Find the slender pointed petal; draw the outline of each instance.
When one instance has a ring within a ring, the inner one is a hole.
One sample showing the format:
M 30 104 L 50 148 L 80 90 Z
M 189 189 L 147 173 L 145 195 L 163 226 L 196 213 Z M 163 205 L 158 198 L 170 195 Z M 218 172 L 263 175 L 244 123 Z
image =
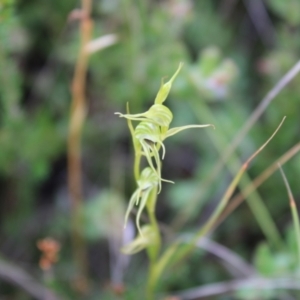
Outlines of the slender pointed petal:
M 113 113 L 117 115 L 121 118 L 125 118 L 130 120 L 139 121 L 150 121 L 145 117 L 146 113 L 136 114 L 124 114 L 117 112 Z
M 117 112 L 114 114 L 119 115 L 119 117 L 126 118 L 127 120 L 140 121 L 150 122 L 163 127 L 168 128 L 173 118 L 173 115 L 169 108 L 164 105 L 160 104 L 155 104 L 151 106 L 149 110 L 143 113 L 137 114 L 130 114 L 128 109 L 127 110 L 127 114 L 124 114 Z M 128 103 L 127 104 L 127 108 L 128 108 Z
M 148 190 L 144 192 L 143 196 L 142 196 L 138 211 L 136 217 L 136 225 L 140 234 L 143 236 L 140 226 L 140 220 L 141 214 L 145 206 L 149 196 L 150 190 L 149 188 Z
M 168 180 L 161 178 L 161 181 L 173 184 L 175 184 L 175 182 L 170 180 Z
M 151 152 L 150 154 L 149 148 L 151 149 L 147 143 L 148 142 L 142 141 L 141 140 L 141 144 L 143 149 L 145 153 L 146 158 L 149 164 L 149 165 L 153 171 L 157 174 L 157 171 L 154 166 L 151 158 Z
M 153 156 L 154 154 L 154 159 L 156 163 L 157 168 L 156 172 L 158 177 L 159 182 L 158 180 L 159 185 L 158 192 L 159 194 L 161 190 L 161 165 L 158 151 L 156 147 L 153 147 L 152 150 Z
M 135 203 L 138 198 L 138 196 L 140 192 L 140 191 L 138 188 L 133 194 L 130 199 L 129 202 L 126 212 L 125 216 L 124 227 L 125 228 L 127 224 L 130 212 L 132 209 Z
M 214 129 L 214 125 L 210 124 L 206 124 L 204 125 L 190 125 L 178 127 L 172 128 L 168 130 L 164 138 L 165 139 L 178 133 L 184 130 L 192 128 L 203 128 L 212 126 Z
M 162 141 L 161 143 L 160 139 L 157 143 L 162 147 L 163 151 L 162 155 L 162 159 L 164 159 L 166 152 L 165 146 L 164 145 Z

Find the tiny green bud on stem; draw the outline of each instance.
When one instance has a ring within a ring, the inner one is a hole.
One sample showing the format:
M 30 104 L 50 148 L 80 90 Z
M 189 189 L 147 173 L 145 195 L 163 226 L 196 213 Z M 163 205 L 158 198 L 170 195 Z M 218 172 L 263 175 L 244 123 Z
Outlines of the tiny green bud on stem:
M 165 83 L 163 83 L 163 80 L 160 88 L 155 99 L 154 103 L 157 104 L 162 104 L 166 99 L 169 93 L 172 86 L 173 81 L 174 81 L 183 65 L 183 63 L 180 63 L 178 68 L 175 73 L 169 81 Z

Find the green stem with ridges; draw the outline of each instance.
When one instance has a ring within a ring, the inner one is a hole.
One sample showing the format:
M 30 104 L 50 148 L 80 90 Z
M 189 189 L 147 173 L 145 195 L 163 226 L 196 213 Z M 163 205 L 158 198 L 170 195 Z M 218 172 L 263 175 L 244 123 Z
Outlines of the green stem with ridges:
M 156 264 L 158 256 L 161 246 L 161 237 L 159 228 L 157 220 L 155 214 L 155 210 L 157 198 L 157 187 L 151 191 L 146 206 L 151 227 L 154 231 L 155 235 L 155 240 L 152 246 L 147 248 L 147 252 L 149 259 L 149 270 L 146 291 L 146 296 L 148 300 L 154 299 L 155 284 L 156 282 L 155 277 L 156 279 Z
M 148 215 L 151 226 L 154 230 L 155 238 L 154 244 L 147 248 L 147 252 L 149 259 L 149 274 L 147 283 L 146 294 L 148 300 L 154 299 L 154 293 L 155 289 L 156 277 L 157 272 L 155 267 L 157 259 L 161 246 L 161 237 L 157 220 L 155 214 L 155 210 L 157 198 L 157 186 L 151 192 L 148 199 L 146 204 L 147 210 Z M 127 123 L 131 134 L 134 148 L 135 155 L 134 164 L 134 176 L 137 183 L 140 177 L 140 164 L 142 155 L 140 143 L 135 139 L 134 134 L 134 129 L 131 120 L 127 118 Z M 129 105 L 128 102 L 126 109 L 128 114 L 130 114 Z

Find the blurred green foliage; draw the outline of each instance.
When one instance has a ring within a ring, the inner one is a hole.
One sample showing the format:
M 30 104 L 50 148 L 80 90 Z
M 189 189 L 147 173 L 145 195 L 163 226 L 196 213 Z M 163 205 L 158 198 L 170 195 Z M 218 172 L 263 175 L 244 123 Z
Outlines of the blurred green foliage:
M 142 0 L 101 0 L 93 2 L 94 39 L 113 32 L 118 35 L 119 43 L 91 55 L 87 79 L 87 117 L 83 135 L 83 150 L 82 157 L 85 206 L 82 213 L 89 250 L 89 265 L 92 287 L 87 299 L 116 299 L 116 291 L 107 287 L 106 282 L 114 284 L 108 258 L 111 254 L 109 232 L 115 227 L 108 216 L 114 210 L 119 224 L 125 203 L 135 188 L 133 182 L 131 144 L 128 130 L 120 120 L 113 115 L 114 111 L 125 112 L 125 105 L 129 101 L 132 114 L 145 111 L 153 101 L 162 78 L 171 76 L 180 62 L 184 63 L 183 70 L 174 83 L 168 103 L 174 115 L 174 126 L 212 122 L 210 115 L 215 119 L 216 130 L 179 135 L 166 142 L 167 153 L 162 176 L 178 183 L 173 186 L 167 185 L 159 200 L 158 218 L 164 224 L 175 225 L 168 229 L 172 234 L 195 230 L 206 219 L 233 176 L 224 168 L 208 186 L 202 185 L 220 156 L 220 151 L 229 144 L 263 97 L 299 59 L 300 0 L 274 0 L 262 1 L 266 14 L 263 24 L 271 24 L 260 32 L 253 22 L 259 22 L 243 1 L 171 0 L 152 1 Z M 51 235 L 60 240 L 62 247 L 60 260 L 53 270 L 52 286 L 62 295 L 78 299 L 72 285 L 74 267 L 71 257 L 70 235 L 68 222 L 70 207 L 67 191 L 66 145 L 70 107 L 70 88 L 79 45 L 78 20 L 73 12 L 79 5 L 78 1 L 0 0 L 0 217 L 0 250 L 5 257 L 36 274 L 42 273 L 38 266 L 39 254 L 35 246 L 37 239 Z M 282 129 L 268 147 L 262 152 L 248 173 L 252 180 L 299 140 L 299 109 L 300 79 L 298 75 L 276 98 L 238 147 L 236 154 L 242 161 L 263 143 L 285 115 L 287 119 Z M 229 218 L 214 236 L 218 241 L 249 260 L 254 254 L 255 268 L 264 275 L 276 275 L 284 269 L 285 274 L 293 274 L 294 257 L 291 249 L 276 254 L 266 242 L 260 243 L 265 238 L 247 206 L 243 206 Z M 161 290 L 169 292 L 229 278 L 228 274 L 196 254 L 177 274 L 169 274 L 161 284 Z M 292 223 L 285 189 L 281 177 L 275 174 L 258 189 L 281 233 Z M 138 291 L 142 292 L 146 269 L 145 258 L 141 255 L 131 259 L 130 266 L 120 279 L 127 286 L 126 299 L 138 299 Z M 295 198 L 299 198 L 299 183 L 300 159 L 298 155 L 287 163 L 286 170 Z M 18 289 L 0 282 L 0 298 L 26 299 Z M 186 220 L 184 229 L 175 227 L 183 212 Z M 264 43 L 273 36 L 270 46 Z M 265 299 L 272 299 L 272 293 L 266 295 Z

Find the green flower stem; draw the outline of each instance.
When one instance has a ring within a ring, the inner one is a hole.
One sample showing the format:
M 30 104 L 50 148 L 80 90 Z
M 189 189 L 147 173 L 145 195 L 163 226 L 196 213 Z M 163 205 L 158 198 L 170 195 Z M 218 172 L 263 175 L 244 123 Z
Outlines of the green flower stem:
M 154 244 L 149 249 L 149 256 L 151 260 L 151 261 L 155 262 L 157 259 L 158 254 L 160 250 L 161 244 L 161 239 L 160 232 L 157 220 L 155 215 L 155 211 L 157 196 L 157 187 L 150 192 L 149 198 L 146 205 L 149 219 L 152 228 L 155 232 L 155 236 L 156 236 Z
M 146 292 L 147 298 L 147 300 L 153 300 L 154 298 L 154 292 L 156 288 L 159 277 L 161 276 L 164 270 L 175 253 L 178 245 L 174 243 L 167 248 L 163 255 L 155 264 L 151 265 L 148 279 Z
M 155 214 L 155 210 L 157 198 L 157 187 L 151 191 L 146 205 L 149 219 L 151 226 L 155 233 L 155 241 L 151 246 L 147 248 L 147 252 L 149 259 L 149 269 L 147 285 L 146 290 L 147 299 L 150 300 L 154 299 L 154 295 L 156 279 L 156 265 L 157 259 L 161 246 L 161 237 L 159 228 L 157 220 Z
M 151 246 L 147 248 L 147 252 L 149 259 L 149 267 L 146 296 L 148 300 L 154 299 L 154 295 L 156 279 L 157 278 L 156 265 L 157 258 L 161 247 L 161 237 L 158 224 L 156 219 L 155 212 L 157 197 L 157 186 L 151 192 L 148 199 L 146 204 L 147 210 L 148 215 L 151 226 L 154 231 L 155 237 L 155 241 Z M 136 182 L 140 179 L 140 165 L 142 154 L 142 150 L 140 145 L 134 136 L 134 129 L 131 120 L 127 119 L 128 126 L 131 133 L 134 149 L 135 154 L 134 167 L 134 175 Z M 127 102 L 127 114 L 130 114 L 129 105 Z
M 132 123 L 130 119 L 127 119 L 127 123 L 132 137 L 132 140 L 134 148 L 135 155 L 134 168 L 134 176 L 136 181 L 138 181 L 140 176 L 140 169 L 141 153 L 141 147 L 134 137 L 134 129 Z M 127 102 L 126 107 L 127 114 L 130 114 L 129 103 L 128 104 Z
M 290 205 L 291 207 L 293 219 L 295 231 L 296 231 L 296 238 L 298 250 L 298 258 L 299 259 L 298 263 L 300 267 L 300 224 L 299 217 L 295 201 L 292 201 Z
M 299 261 L 298 262 L 298 266 L 300 266 L 300 227 L 299 216 L 297 210 L 296 203 L 289 184 L 287 179 L 280 165 L 279 164 L 279 168 L 285 184 L 287 191 L 290 203 L 291 210 L 292 214 L 294 227 L 295 229 L 296 239 L 298 251 L 298 257 Z
M 134 168 L 134 175 L 136 182 L 139 179 L 140 175 L 140 169 L 141 153 L 139 152 L 137 153 L 135 153 Z

